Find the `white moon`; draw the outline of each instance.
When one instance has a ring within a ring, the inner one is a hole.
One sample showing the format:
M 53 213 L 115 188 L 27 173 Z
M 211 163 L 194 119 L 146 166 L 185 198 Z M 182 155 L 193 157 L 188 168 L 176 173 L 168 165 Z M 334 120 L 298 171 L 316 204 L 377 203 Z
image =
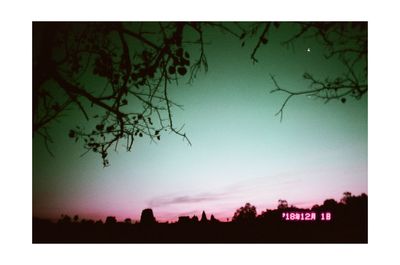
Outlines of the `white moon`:
M 311 52 L 311 48 L 307 48 L 306 50 L 307 52 Z

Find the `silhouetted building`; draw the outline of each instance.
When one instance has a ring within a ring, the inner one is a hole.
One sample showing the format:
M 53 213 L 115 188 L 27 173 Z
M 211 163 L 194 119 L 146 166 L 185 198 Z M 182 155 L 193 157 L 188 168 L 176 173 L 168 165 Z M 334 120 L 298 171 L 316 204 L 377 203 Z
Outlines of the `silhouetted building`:
M 198 223 L 199 221 L 198 217 L 195 215 L 191 218 L 191 219 L 193 223 Z
M 180 216 L 178 219 L 178 223 L 183 224 L 188 224 L 192 222 L 191 218 L 188 216 Z
M 201 220 L 199 220 L 203 223 L 209 222 L 208 221 L 208 220 L 206 216 L 205 211 L 202 212 Z
M 231 223 L 221 222 L 211 214 L 209 220 L 203 210 L 200 223 L 198 216 L 180 216 L 178 222 L 172 224 L 156 222 L 151 209 L 143 209 L 141 223 L 158 223 L 154 225 L 129 225 L 134 222 L 129 217 L 122 222 L 117 222 L 116 217 L 112 216 L 107 216 L 104 226 L 101 220 L 96 221 L 85 219 L 75 222 L 69 215 L 62 215 L 59 221 L 55 223 L 50 220 L 42 219 L 33 217 L 32 243 L 39 243 L 177 243 L 308 243 L 368 243 L 368 197 L 365 193 L 358 196 L 345 194 L 346 198 L 345 203 L 338 202 L 333 199 L 326 199 L 322 205 L 314 205 L 312 210 L 293 207 L 288 207 L 284 209 L 267 209 L 257 216 L 255 207 L 249 203 L 237 209 Z
M 211 215 L 210 220 L 211 223 L 216 223 L 221 222 L 219 220 L 214 217 L 214 215 Z
M 149 208 L 142 210 L 140 222 L 142 224 L 152 224 L 156 223 L 156 220 L 153 214 L 153 213 L 152 209 Z

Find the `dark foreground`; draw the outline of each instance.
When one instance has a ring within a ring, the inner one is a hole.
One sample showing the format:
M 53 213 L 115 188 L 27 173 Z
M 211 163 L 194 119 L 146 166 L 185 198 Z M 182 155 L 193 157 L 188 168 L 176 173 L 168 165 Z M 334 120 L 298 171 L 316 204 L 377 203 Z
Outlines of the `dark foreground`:
M 78 221 L 78 217 L 73 220 L 66 215 L 56 223 L 41 219 L 33 218 L 33 243 L 40 243 L 368 243 L 368 224 L 367 195 L 353 196 L 349 193 L 345 193 L 346 197 L 339 203 L 331 199 L 325 200 L 323 206 L 315 205 L 311 210 L 284 206 L 274 210 L 267 210 L 256 217 L 256 209 L 247 204 L 236 211 L 232 222 L 221 222 L 213 217 L 208 221 L 204 212 L 200 221 L 196 218 L 180 217 L 178 223 L 157 223 L 150 208 L 142 211 L 141 223 L 131 224 L 130 218 L 123 222 L 119 222 L 113 217 L 107 217 L 105 224 L 101 221 L 84 220 Z M 299 219 L 293 218 L 296 214 Z
M 262 223 L 244 224 L 233 223 L 197 224 L 157 224 L 151 225 L 118 223 L 112 224 L 57 224 L 42 220 L 35 219 L 33 223 L 33 242 L 36 243 L 367 243 L 367 228 L 366 224 L 352 223 L 343 224 L 335 222 L 316 223 L 302 222 L 283 222 L 279 224 L 266 224 Z

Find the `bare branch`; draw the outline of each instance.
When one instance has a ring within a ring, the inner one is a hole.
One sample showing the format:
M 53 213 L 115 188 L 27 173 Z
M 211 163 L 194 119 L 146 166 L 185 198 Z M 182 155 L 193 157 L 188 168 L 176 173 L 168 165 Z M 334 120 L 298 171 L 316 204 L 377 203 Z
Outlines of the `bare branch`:
M 267 44 L 268 40 L 266 36 L 267 33 L 270 27 L 271 23 L 265 23 L 265 26 L 263 31 L 260 36 L 256 45 L 251 55 L 251 59 L 253 60 L 253 63 L 259 62 L 258 61 L 255 57 L 255 55 L 257 52 L 261 44 Z

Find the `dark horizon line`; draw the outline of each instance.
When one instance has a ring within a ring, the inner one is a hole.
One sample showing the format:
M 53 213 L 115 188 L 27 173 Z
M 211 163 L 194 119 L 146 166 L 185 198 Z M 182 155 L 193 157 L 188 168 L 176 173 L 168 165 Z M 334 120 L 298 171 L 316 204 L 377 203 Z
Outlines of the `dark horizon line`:
M 61 214 L 58 218 L 46 217 L 40 217 L 33 214 L 32 217 L 33 219 L 44 220 L 55 221 L 59 221 L 64 216 L 69 216 L 72 220 L 74 216 L 78 216 L 80 221 L 84 220 L 88 221 L 92 220 L 93 221 L 105 221 L 108 217 L 112 217 L 116 218 L 116 215 L 105 215 L 105 218 L 96 219 L 88 218 L 82 218 L 77 214 L 70 215 L 66 214 Z M 342 203 L 343 197 L 338 201 L 332 198 L 326 198 L 322 204 L 314 204 L 313 206 L 306 208 L 301 208 L 296 206 L 292 204 L 288 204 L 286 209 L 312 210 L 312 208 L 316 206 L 320 207 L 324 205 L 327 200 L 333 200 L 339 204 L 344 204 Z M 181 217 L 190 216 L 194 217 L 195 216 L 200 217 L 195 214 L 191 215 L 185 214 L 181 214 L 183 215 L 178 215 L 172 219 L 177 221 L 172 221 L 171 219 L 167 221 L 156 221 L 162 223 L 169 223 L 178 222 L 180 216 Z M 125 217 L 121 219 L 117 220 L 117 222 L 123 222 L 127 219 L 131 219 L 132 223 L 136 222 L 140 222 L 140 215 L 138 219 L 133 219 L 130 217 Z M 255 216 L 257 217 L 261 216 L 263 212 L 279 210 L 279 204 L 276 208 L 270 209 L 267 208 L 259 213 Z M 233 215 L 222 219 L 216 219 L 221 222 L 227 222 L 227 223 L 232 221 Z M 365 192 L 363 192 L 359 195 L 355 195 L 348 191 L 351 197 L 360 197 L 364 195 L 368 197 L 368 194 Z M 215 213 L 210 213 L 212 214 L 208 214 L 210 218 Z M 143 209 L 142 211 L 146 209 L 153 209 L 150 207 Z M 344 192 L 343 195 L 344 195 L 348 192 Z M 205 212 L 205 209 L 200 211 Z M 286 201 L 286 199 L 281 201 Z M 242 207 L 241 205 L 238 209 Z M 249 204 L 254 206 L 251 203 Z M 162 219 L 164 218 L 159 218 Z

